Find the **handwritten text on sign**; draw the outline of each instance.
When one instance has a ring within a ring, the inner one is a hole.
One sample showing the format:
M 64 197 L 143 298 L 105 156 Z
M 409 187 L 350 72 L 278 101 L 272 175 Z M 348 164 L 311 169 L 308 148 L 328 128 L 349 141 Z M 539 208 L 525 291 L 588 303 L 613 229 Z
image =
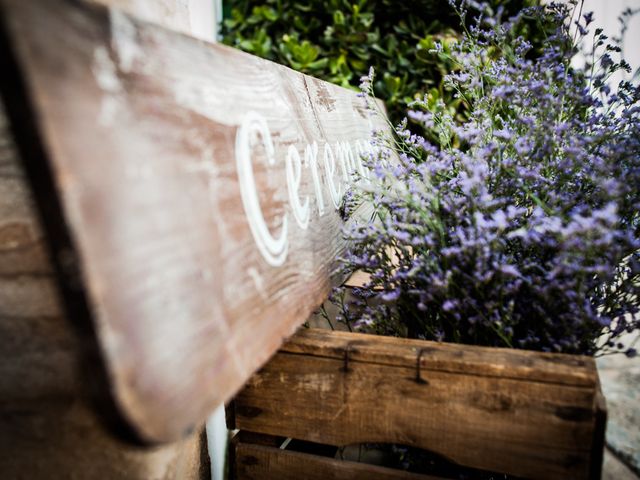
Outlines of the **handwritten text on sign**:
M 348 246 L 340 234 L 342 201 L 351 184 L 372 180 L 365 157 L 373 153 L 368 141 L 372 129 L 388 130 L 384 118 L 369 116 L 356 93 L 221 45 L 207 44 L 94 3 L 71 0 L 0 0 L 0 27 L 14 75 L 0 76 L 3 93 L 10 92 L 14 123 L 28 158 L 25 162 L 39 181 L 33 189 L 39 206 L 57 206 L 43 213 L 54 259 L 75 258 L 73 276 L 61 278 L 63 291 L 73 292 L 69 312 L 91 338 L 92 376 L 115 408 L 110 414 L 120 416 L 144 441 L 173 442 L 202 423 L 213 408 L 230 399 L 326 297 L 340 276 L 334 274 L 337 259 Z M 39 149 L 32 148 L 35 133 Z
M 330 202 L 336 210 L 340 208 L 345 191 L 355 174 L 366 180 L 370 174 L 368 167 L 362 161 L 363 155 L 372 155 L 373 147 L 369 141 L 357 140 L 352 144 L 345 142 L 336 142 L 333 146 L 324 142 L 322 158 L 325 174 L 326 189 L 322 186 L 319 162 L 319 147 L 316 141 L 306 145 L 303 152 L 304 160 L 296 147 L 291 144 L 286 155 L 285 166 L 289 205 L 298 226 L 305 231 L 308 227 L 312 214 L 311 202 L 308 196 L 301 197 L 299 192 L 304 168 L 310 171 L 318 215 L 322 216 L 325 212 L 325 200 L 324 191 L 328 190 Z M 280 266 L 285 262 L 288 250 L 288 236 L 289 220 L 287 212 L 282 219 L 280 232 L 274 236 L 269 230 L 262 212 L 254 178 L 251 157 L 253 140 L 259 137 L 266 152 L 268 165 L 275 165 L 274 145 L 266 120 L 258 113 L 253 111 L 246 114 L 237 132 L 236 139 L 236 160 L 242 201 L 252 235 L 259 250 L 266 262 L 273 266 Z

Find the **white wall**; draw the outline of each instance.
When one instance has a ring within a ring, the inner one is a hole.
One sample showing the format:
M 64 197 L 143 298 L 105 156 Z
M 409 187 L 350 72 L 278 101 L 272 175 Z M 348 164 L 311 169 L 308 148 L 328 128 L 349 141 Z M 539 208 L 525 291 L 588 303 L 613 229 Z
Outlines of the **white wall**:
M 620 24 L 617 17 L 627 8 L 637 9 L 640 8 L 640 0 L 585 0 L 583 11 L 593 11 L 595 20 L 594 24 L 598 27 L 602 27 L 607 35 L 612 36 L 618 36 L 620 29 Z M 634 69 L 640 67 L 640 14 L 633 16 L 625 37 L 624 48 L 624 58 L 631 64 Z
M 604 28 L 604 33 L 611 38 L 619 36 L 621 24 L 617 19 L 623 11 L 628 8 L 636 9 L 640 8 L 640 0 L 584 0 L 583 14 L 590 11 L 594 12 L 594 21 L 589 28 L 591 35 L 595 29 L 599 27 Z M 634 72 L 640 65 L 640 14 L 636 14 L 632 19 L 624 38 L 623 49 L 623 55 L 625 59 L 631 66 Z M 614 81 L 619 81 L 622 77 L 622 73 L 614 78 Z
M 143 19 L 183 33 L 186 33 L 201 39 L 213 42 L 217 41 L 217 24 L 222 14 L 222 0 L 97 0 L 98 2 L 121 9 L 128 13 Z
M 198 38 L 214 42 L 217 41 L 218 31 L 217 26 L 222 17 L 222 0 L 189 0 L 189 7 L 191 30 L 192 35 Z

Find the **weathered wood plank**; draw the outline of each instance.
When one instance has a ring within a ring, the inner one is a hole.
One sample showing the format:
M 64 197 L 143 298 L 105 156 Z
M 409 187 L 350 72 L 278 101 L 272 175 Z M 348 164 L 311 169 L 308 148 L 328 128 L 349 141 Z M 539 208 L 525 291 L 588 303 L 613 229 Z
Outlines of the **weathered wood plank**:
M 336 254 L 341 251 L 339 203 L 349 169 L 359 168 L 342 147 L 349 143 L 353 152 L 367 140 L 372 124 L 356 94 L 226 47 L 207 44 L 128 17 L 116 9 L 70 0 L 2 0 L 2 55 L 6 73 L 0 82 L 38 201 L 59 269 L 68 276 L 62 287 L 72 319 L 96 334 L 109 382 L 104 391 L 114 395 L 120 412 L 146 441 L 166 441 L 178 438 L 199 423 L 215 406 L 228 399 L 326 297 Z
M 598 378 L 593 357 L 559 354 L 455 344 L 382 336 L 377 336 L 347 332 L 312 328 L 300 330 L 281 347 L 281 352 L 310 355 L 337 359 L 344 359 L 345 350 L 349 347 L 349 358 L 353 361 L 361 360 L 371 363 L 415 368 L 419 354 L 421 369 L 485 376 L 501 377 L 542 382 L 557 383 L 569 386 L 595 387 Z
M 144 449 L 123 443 L 111 435 L 88 407 L 87 389 L 83 388 L 77 368 L 81 358 L 82 341 L 73 331 L 64 314 L 54 272 L 47 254 L 44 236 L 28 183 L 17 155 L 2 106 L 0 101 L 0 479 L 112 479 L 203 480 L 210 477 L 204 435 L 195 434 L 179 442 L 157 448 Z
M 594 414 L 595 420 L 594 431 L 593 435 L 589 477 L 592 480 L 600 480 L 604 473 L 603 467 L 605 451 L 605 435 L 607 423 L 608 413 L 606 400 L 601 387 L 600 381 L 598 381 L 598 386 L 595 399 L 595 410 Z
M 499 351 L 499 355 L 504 361 L 500 370 L 493 350 L 471 349 L 473 362 L 466 364 L 467 346 L 424 343 L 428 350 L 422 357 L 419 382 L 417 376 L 415 343 L 405 340 L 326 331 L 301 333 L 287 344 L 270 362 L 253 377 L 235 398 L 236 428 L 256 432 L 339 446 L 357 443 L 397 443 L 430 450 L 465 466 L 530 478 L 588 478 L 596 423 L 597 374 L 591 361 L 574 367 L 578 372 L 572 385 L 570 372 L 565 372 L 567 383 L 560 382 L 561 378 L 532 372 L 538 364 L 545 371 L 549 356 L 508 350 Z M 575 360 L 557 355 L 559 369 Z M 522 358 L 531 358 L 527 369 L 523 367 Z M 345 370 L 345 351 L 349 342 L 348 361 Z M 486 353 L 488 361 L 483 363 L 482 352 Z
M 341 460 L 247 443 L 239 442 L 235 445 L 236 471 L 237 480 L 326 480 L 330 479 L 343 480 L 436 480 L 440 477 L 417 474 L 366 464 Z
M 32 480 L 36 479 L 59 480 L 79 479 L 91 480 L 206 480 L 211 478 L 206 447 L 206 440 L 201 429 L 179 441 L 166 445 L 144 448 L 121 442 L 104 429 L 94 411 L 79 397 L 65 399 L 28 401 L 18 405 L 1 405 L 0 428 L 0 478 L 10 480 Z
M 54 273 L 46 251 L 46 241 L 37 215 L 33 197 L 16 151 L 2 103 L 0 101 L 0 402 L 3 406 L 39 399 L 44 402 L 74 395 L 78 390 L 76 366 L 79 350 L 78 342 L 65 319 Z

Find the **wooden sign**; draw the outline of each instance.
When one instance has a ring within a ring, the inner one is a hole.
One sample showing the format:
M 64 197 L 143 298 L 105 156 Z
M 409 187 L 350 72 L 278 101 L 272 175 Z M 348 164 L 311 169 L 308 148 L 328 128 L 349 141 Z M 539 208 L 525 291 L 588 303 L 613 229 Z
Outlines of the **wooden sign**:
M 229 399 L 327 296 L 336 255 L 342 250 L 340 204 L 354 172 L 369 174 L 359 159 L 368 152 L 370 132 L 376 125 L 355 93 L 223 46 L 212 45 L 134 19 L 116 10 L 72 0 L 2 0 L 2 91 L 63 280 L 61 284 L 72 319 L 94 334 L 108 391 L 119 412 L 143 441 L 155 442 L 174 440 L 201 423 L 214 407 Z

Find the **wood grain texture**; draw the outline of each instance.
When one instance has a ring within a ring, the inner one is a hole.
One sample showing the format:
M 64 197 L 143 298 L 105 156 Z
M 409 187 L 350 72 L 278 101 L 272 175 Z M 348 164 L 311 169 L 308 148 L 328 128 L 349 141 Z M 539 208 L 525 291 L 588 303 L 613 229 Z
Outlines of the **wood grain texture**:
M 82 341 L 73 331 L 64 314 L 54 271 L 46 251 L 45 239 L 34 203 L 34 199 L 17 154 L 3 107 L 0 101 L 0 478 L 16 480 L 81 478 L 85 479 L 198 480 L 210 478 L 205 440 L 198 435 L 193 435 L 184 440 L 158 448 L 143 449 L 120 442 L 107 431 L 87 404 L 86 388 L 82 388 L 78 366 L 81 356 Z
M 42 399 L 17 405 L 0 407 L 0 478 L 10 480 L 67 480 L 71 479 L 96 480 L 206 480 L 211 478 L 204 434 L 199 430 L 179 441 L 166 445 L 144 448 L 121 442 L 104 430 L 94 411 L 81 398 L 66 398 L 55 401 Z
M 299 332 L 263 369 L 253 376 L 234 401 L 237 429 L 339 446 L 357 443 L 397 443 L 427 449 L 465 466 L 530 478 L 550 479 L 589 478 L 593 454 L 592 450 L 597 422 L 597 374 L 592 359 L 571 356 L 542 354 L 501 349 L 486 349 L 319 330 Z M 421 356 L 420 381 L 417 380 L 418 345 L 426 349 Z
M 2 102 L 0 102 L 0 404 L 6 406 L 38 399 L 44 401 L 72 396 L 79 391 L 76 367 L 79 350 L 78 341 L 65 319 L 54 272 L 46 250 L 46 240 L 37 215 L 34 200 L 16 150 Z
M 361 463 L 340 460 L 260 445 L 239 442 L 235 445 L 236 471 L 236 480 L 333 480 L 436 480 L 440 477 L 417 474 Z
M 240 199 L 234 153 L 237 129 L 248 110 L 264 116 L 274 140 L 276 165 L 270 168 L 258 151 L 252 160 L 259 198 L 269 229 L 278 232 L 283 214 L 290 214 L 283 159 L 290 145 L 302 151 L 306 144 L 367 139 L 371 126 L 356 94 L 226 47 L 211 45 L 128 17 L 116 9 L 69 0 L 1 0 L 3 33 L 9 56 L 14 59 L 12 85 L 3 76 L 2 89 L 16 123 L 24 159 L 42 209 L 58 202 L 60 219 L 46 213 L 47 229 L 60 270 L 69 269 L 69 285 L 77 281 L 73 272 L 79 270 L 80 287 L 64 285 L 73 295 L 79 322 L 92 322 L 109 381 L 106 390 L 114 397 L 120 411 L 142 439 L 151 442 L 175 440 L 199 424 L 214 407 L 229 398 L 327 296 L 335 256 L 342 248 L 339 214 L 331 208 L 322 218 L 315 213 L 306 231 L 292 223 L 289 233 L 289 255 L 284 266 L 274 268 L 264 261 L 254 243 Z M 306 172 L 300 187 L 300 195 L 312 194 L 313 184 Z M 42 147 L 34 154 L 33 139 Z M 23 115 L 22 104 L 32 109 Z
M 604 468 L 604 460 L 606 445 L 605 441 L 608 413 L 606 400 L 599 380 L 595 400 L 595 421 L 590 464 L 591 468 L 589 474 L 589 478 L 593 480 L 600 480 L 605 473 Z
M 445 372 L 492 377 L 499 377 L 559 384 L 569 386 L 595 387 L 598 379 L 594 359 L 586 356 L 557 354 L 520 350 L 434 342 L 385 336 L 376 336 L 340 331 L 331 331 L 324 329 L 301 329 L 281 347 L 281 353 L 305 354 L 343 360 L 346 348 L 349 347 L 349 359 L 354 361 L 363 360 L 370 363 L 411 368 L 415 368 L 420 353 L 421 367 L 423 371 L 436 370 Z

